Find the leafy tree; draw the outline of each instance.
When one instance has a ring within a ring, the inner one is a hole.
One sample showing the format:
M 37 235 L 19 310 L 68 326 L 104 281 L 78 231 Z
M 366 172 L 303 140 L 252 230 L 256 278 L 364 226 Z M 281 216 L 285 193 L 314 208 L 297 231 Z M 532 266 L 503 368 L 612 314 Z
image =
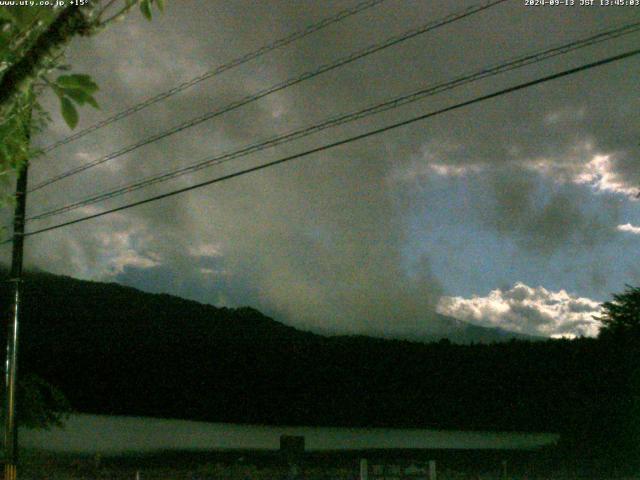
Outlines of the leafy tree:
M 603 311 L 600 317 L 594 317 L 602 323 L 602 327 L 600 333 L 600 337 L 625 337 L 631 340 L 638 340 L 640 337 L 640 287 L 632 287 L 628 285 L 623 293 L 613 295 L 613 301 L 606 302 L 602 305 Z
M 69 413 L 71 412 L 71 406 L 62 391 L 57 388 L 38 376 L 33 374 L 27 374 L 20 381 L 18 387 L 18 402 L 20 406 L 18 411 L 19 417 L 19 425 L 31 428 L 40 428 L 47 429 L 53 426 L 61 426 Z
M 0 6 L 0 181 L 7 186 L 12 173 L 16 171 L 37 153 L 31 149 L 29 140 L 33 133 L 43 129 L 50 122 L 50 117 L 37 100 L 45 90 L 51 89 L 59 99 L 62 118 L 71 129 L 75 128 L 79 120 L 78 107 L 86 105 L 99 108 L 94 95 L 99 88 L 90 75 L 66 72 L 71 68 L 62 64 L 64 50 L 73 37 L 93 35 L 124 16 L 137 4 L 145 18 L 151 20 L 153 3 L 162 11 L 165 0 L 127 0 L 81 1 L 81 6 L 68 4 L 63 8 L 54 8 L 43 6 Z M 33 375 L 27 375 L 19 381 L 18 390 L 20 424 L 32 427 L 46 427 L 62 423 L 70 407 L 62 392 L 41 378 Z M 0 198 L 0 207 L 5 205 L 12 195 L 5 193 Z
M 640 369 L 637 364 L 640 353 L 640 288 L 627 285 L 624 292 L 613 295 L 613 300 L 602 304 L 602 314 L 595 318 L 603 324 L 598 339 L 601 345 L 601 354 L 599 360 L 604 366 L 604 374 L 607 384 L 608 401 L 602 415 L 611 433 L 606 438 L 609 447 L 607 455 L 611 461 L 620 463 L 637 468 L 640 467 Z
M 98 86 L 89 75 L 72 73 L 60 75 L 60 71 L 69 70 L 68 66 L 61 64 L 64 50 L 73 37 L 93 35 L 124 16 L 137 4 L 144 17 L 151 20 L 153 4 L 163 11 L 165 0 L 110 0 L 105 2 L 87 1 L 81 6 L 69 5 L 61 9 L 39 6 L 0 6 L 0 176 L 6 183 L 10 173 L 35 154 L 24 140 L 25 121 L 29 133 L 43 128 L 50 119 L 38 102 L 38 98 L 45 89 L 52 89 L 59 98 L 62 117 L 70 128 L 75 128 L 79 117 L 77 107 L 87 105 L 98 108 L 98 104 L 93 95 L 97 92 Z

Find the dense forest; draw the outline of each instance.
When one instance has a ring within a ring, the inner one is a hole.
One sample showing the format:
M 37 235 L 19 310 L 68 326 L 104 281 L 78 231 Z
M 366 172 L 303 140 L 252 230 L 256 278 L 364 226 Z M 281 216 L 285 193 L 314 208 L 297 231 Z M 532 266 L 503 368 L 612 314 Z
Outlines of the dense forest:
M 640 407 L 638 392 L 638 332 L 623 331 L 593 339 L 532 341 L 517 340 L 488 344 L 456 344 L 447 339 L 426 343 L 355 336 L 323 336 L 287 327 L 250 308 L 217 308 L 167 295 L 150 294 L 119 285 L 89 282 L 41 273 L 29 275 L 25 286 L 24 318 L 21 325 L 20 370 L 22 375 L 34 374 L 59 388 L 77 412 L 137 415 L 244 423 L 355 426 L 385 426 L 480 430 L 546 431 L 562 433 L 562 448 L 571 453 L 631 464 L 638 458 Z M 5 306 L 8 302 L 8 286 L 1 292 Z

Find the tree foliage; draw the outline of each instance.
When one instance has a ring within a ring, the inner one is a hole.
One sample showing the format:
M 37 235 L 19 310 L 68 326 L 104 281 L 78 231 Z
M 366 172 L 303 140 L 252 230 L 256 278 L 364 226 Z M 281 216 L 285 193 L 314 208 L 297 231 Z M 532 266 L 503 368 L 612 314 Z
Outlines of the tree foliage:
M 623 293 L 613 295 L 613 301 L 606 302 L 602 305 L 603 311 L 602 315 L 595 318 L 603 324 L 600 334 L 603 337 L 611 336 L 616 337 L 626 337 L 630 339 L 636 339 L 640 338 L 640 287 L 632 287 L 628 285 Z
M 52 90 L 59 99 L 61 116 L 71 129 L 77 126 L 79 119 L 78 107 L 88 105 L 94 108 L 99 108 L 95 95 L 99 87 L 89 74 L 68 73 L 70 67 L 63 64 L 64 50 L 73 37 L 92 35 L 126 15 L 137 4 L 145 18 L 151 20 L 152 4 L 163 10 L 164 0 L 109 0 L 104 2 L 91 1 L 82 6 L 70 5 L 59 9 L 43 6 L 0 6 L 0 181 L 7 186 L 12 173 L 38 153 L 30 147 L 30 137 L 47 126 L 51 118 L 38 101 L 41 94 L 47 90 Z M 36 375 L 28 375 L 18 381 L 19 423 L 29 427 L 45 428 L 53 425 L 60 425 L 69 409 L 69 405 L 64 395 L 54 386 Z M 4 193 L 0 197 L 0 208 L 12 198 L 7 188 L 3 188 Z
M 21 379 L 18 386 L 18 405 L 19 425 L 31 428 L 36 428 L 47 429 L 53 426 L 61 426 L 71 411 L 71 407 L 69 402 L 61 390 L 51 384 L 39 376 L 32 374 L 28 374 Z
M 72 5 L 59 9 L 43 6 L 0 6 L 0 176 L 5 178 L 28 158 L 32 158 L 37 153 L 30 150 L 23 134 L 25 117 L 31 119 L 28 129 L 32 132 L 43 128 L 51 118 L 38 103 L 39 96 L 48 89 L 53 90 L 60 102 L 60 114 L 68 126 L 73 129 L 77 126 L 79 119 L 78 107 L 86 105 L 98 108 L 98 103 L 94 95 L 98 90 L 98 86 L 88 74 L 59 74 L 70 68 L 62 63 L 64 50 L 74 36 L 88 36 L 99 32 L 111 23 L 123 18 L 136 4 L 145 18 L 151 20 L 153 4 L 162 11 L 164 7 L 164 0 L 110 0 L 105 2 L 91 1 L 80 7 Z

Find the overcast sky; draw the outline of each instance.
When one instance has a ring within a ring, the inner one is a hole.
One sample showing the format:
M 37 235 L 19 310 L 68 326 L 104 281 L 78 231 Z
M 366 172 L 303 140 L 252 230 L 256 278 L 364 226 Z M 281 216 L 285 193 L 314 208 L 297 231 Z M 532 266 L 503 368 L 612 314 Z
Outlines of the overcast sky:
M 298 328 L 397 336 L 428 333 L 434 310 L 479 324 L 544 335 L 594 335 L 598 327 L 591 317 L 601 303 L 628 284 L 640 285 L 640 204 L 634 197 L 640 185 L 639 59 L 635 57 L 464 108 L 341 147 L 167 199 L 27 239 L 27 265 L 80 278 L 118 282 L 152 292 L 165 292 L 216 305 L 250 305 Z M 331 71 L 36 192 L 28 199 L 30 215 L 150 175 L 218 154 L 513 58 L 585 36 L 596 31 L 640 19 L 639 7 L 526 6 L 524 0 L 512 0 Z M 75 72 L 91 74 L 99 84 L 101 112 L 82 110 L 79 129 L 354 4 L 354 0 L 174 1 L 149 23 L 137 12 L 94 38 L 73 40 L 67 57 Z M 388 0 L 377 6 L 202 83 L 126 119 L 58 149 L 31 165 L 31 185 L 81 164 L 391 36 L 475 4 L 467 1 Z M 32 230 L 245 168 L 421 114 L 531 79 L 636 48 L 640 34 L 633 34 L 468 85 L 421 101 L 118 198 L 29 225 Z M 50 128 L 33 141 L 44 146 L 71 133 L 59 116 L 55 98 L 45 98 L 54 120 Z

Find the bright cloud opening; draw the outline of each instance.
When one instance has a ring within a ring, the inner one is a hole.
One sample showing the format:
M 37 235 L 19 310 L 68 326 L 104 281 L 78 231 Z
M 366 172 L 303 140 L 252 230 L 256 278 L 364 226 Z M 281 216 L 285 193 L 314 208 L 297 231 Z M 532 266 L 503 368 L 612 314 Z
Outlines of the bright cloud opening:
M 601 191 L 617 193 L 625 195 L 633 199 L 637 199 L 638 191 L 637 187 L 628 185 L 615 171 L 612 164 L 610 155 L 595 155 L 592 160 L 585 165 L 582 171 L 574 177 L 574 182 L 580 184 L 588 184 Z
M 587 185 L 599 192 L 608 192 L 623 195 L 632 200 L 638 200 L 640 192 L 637 185 L 627 181 L 615 168 L 612 155 L 592 155 L 591 160 L 585 163 L 583 159 L 585 155 L 590 155 L 591 145 L 587 144 L 576 148 L 570 159 L 564 158 L 562 160 L 550 158 L 535 159 L 527 163 L 528 168 L 546 176 L 551 177 L 557 182 L 562 183 L 568 182 L 580 185 Z
M 629 223 L 622 225 L 618 225 L 616 229 L 619 231 L 625 232 L 637 235 L 640 235 L 640 227 L 634 226 Z
M 594 319 L 601 311 L 599 302 L 587 298 L 572 296 L 564 290 L 553 292 L 541 287 L 530 287 L 518 281 L 510 290 L 495 289 L 485 297 L 475 296 L 470 298 L 456 297 L 442 297 L 438 303 L 437 312 L 463 320 L 489 327 L 496 327 L 525 334 L 552 337 L 562 337 L 597 336 L 601 323 Z

